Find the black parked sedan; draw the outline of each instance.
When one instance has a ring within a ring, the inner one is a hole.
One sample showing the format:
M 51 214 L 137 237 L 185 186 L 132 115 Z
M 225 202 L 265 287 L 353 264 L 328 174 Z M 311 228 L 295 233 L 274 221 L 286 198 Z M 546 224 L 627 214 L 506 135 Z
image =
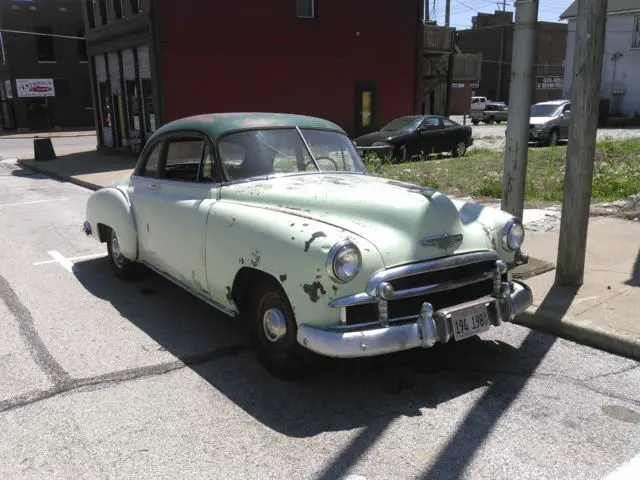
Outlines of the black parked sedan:
M 361 155 L 366 156 L 374 152 L 381 157 L 391 154 L 394 161 L 405 161 L 416 155 L 449 152 L 455 157 L 464 156 L 468 147 L 473 144 L 472 131 L 470 126 L 461 125 L 445 117 L 433 115 L 406 116 L 394 119 L 379 131 L 358 137 L 354 140 L 354 144 Z

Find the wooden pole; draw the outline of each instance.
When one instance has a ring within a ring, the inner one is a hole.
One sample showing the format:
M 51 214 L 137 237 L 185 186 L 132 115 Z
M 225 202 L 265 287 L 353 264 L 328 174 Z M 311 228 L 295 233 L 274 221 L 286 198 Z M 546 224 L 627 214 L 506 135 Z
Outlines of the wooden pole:
M 523 214 L 524 206 L 526 173 L 528 156 L 529 127 L 531 100 L 531 94 L 534 84 L 534 74 L 536 31 L 536 27 L 538 12 L 538 0 L 518 0 L 516 4 L 513 47 L 512 52 L 507 132 L 505 146 L 502 202 L 501 206 L 503 210 L 521 219 Z
M 569 134 L 559 243 L 556 272 L 556 284 L 563 286 L 578 286 L 583 284 L 587 236 L 595 153 L 606 25 L 607 0 L 577 0 L 578 7 L 573 67 L 573 77 Z
M 445 26 L 449 27 L 450 25 L 450 9 L 451 3 L 450 5 L 451 0 L 446 0 L 445 13 Z

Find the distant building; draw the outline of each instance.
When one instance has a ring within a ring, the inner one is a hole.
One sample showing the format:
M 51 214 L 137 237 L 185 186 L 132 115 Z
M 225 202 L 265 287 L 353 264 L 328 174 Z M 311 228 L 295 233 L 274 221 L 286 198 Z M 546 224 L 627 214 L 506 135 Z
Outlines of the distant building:
M 485 96 L 491 100 L 508 103 L 509 99 L 513 39 L 514 33 L 513 12 L 497 11 L 493 14 L 480 13 L 472 19 L 473 28 L 458 31 L 456 43 L 462 52 L 482 54 L 481 82 L 473 89 L 474 95 Z M 562 80 L 564 76 L 564 65 L 567 36 L 567 25 L 562 23 L 546 22 L 538 22 L 536 28 L 536 51 L 535 55 L 536 71 L 536 80 L 531 96 L 531 103 L 562 98 L 563 93 Z
M 85 41 L 49 36 L 48 34 L 72 37 L 84 37 L 84 26 L 81 4 L 76 0 L 0 0 L 0 30 L 0 60 L 0 129 L 19 132 L 49 130 L 64 128 L 84 128 L 93 126 L 93 105 L 89 75 L 88 61 Z M 12 33 L 5 30 L 19 31 L 28 33 Z M 29 33 L 38 33 L 44 35 L 34 35 Z
M 96 96 L 96 119 L 100 146 L 107 148 L 138 148 L 162 124 L 187 115 L 234 111 L 272 111 L 315 115 L 334 121 L 353 136 L 373 131 L 394 118 L 419 112 L 422 107 L 422 76 L 423 0 L 371 0 L 365 3 L 330 0 L 297 0 L 270 2 L 259 0 L 236 2 L 211 0 L 83 0 L 92 79 Z
M 608 112 L 602 112 L 614 116 L 640 116 L 640 0 L 608 0 L 606 30 L 602 77 L 601 84 L 601 98 L 609 105 Z M 569 98 L 571 94 L 573 75 L 573 62 L 575 47 L 577 5 L 575 2 L 559 17 L 568 21 L 568 36 L 566 50 L 566 67 L 564 81 L 564 96 Z

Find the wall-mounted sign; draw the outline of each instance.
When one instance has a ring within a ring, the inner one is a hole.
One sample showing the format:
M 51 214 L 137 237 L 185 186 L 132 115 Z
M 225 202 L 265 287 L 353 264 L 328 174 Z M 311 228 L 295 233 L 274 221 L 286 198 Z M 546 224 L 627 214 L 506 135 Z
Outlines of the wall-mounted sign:
M 563 77 L 559 76 L 543 76 L 541 77 L 536 77 L 536 89 L 563 89 Z
M 18 97 L 55 97 L 54 83 L 53 79 L 16 79 L 16 88 Z

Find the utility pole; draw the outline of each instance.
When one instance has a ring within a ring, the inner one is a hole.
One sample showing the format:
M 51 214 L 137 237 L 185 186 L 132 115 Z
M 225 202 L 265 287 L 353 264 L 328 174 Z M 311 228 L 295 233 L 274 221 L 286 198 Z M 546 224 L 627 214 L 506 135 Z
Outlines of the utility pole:
M 597 128 L 606 24 L 607 0 L 578 0 L 574 57 L 570 123 L 559 243 L 556 272 L 556 284 L 563 286 L 581 286 L 583 281 L 588 225 L 597 133 Z
M 445 26 L 449 27 L 450 25 L 450 14 L 451 0 L 446 0 L 445 15 Z
M 536 28 L 539 0 L 518 0 L 516 3 L 514 33 L 511 64 L 509 106 L 504 162 L 502 202 L 501 208 L 522 220 L 524 207 L 525 185 L 528 151 L 530 109 L 531 103 L 531 94 L 534 84 L 534 71 Z

